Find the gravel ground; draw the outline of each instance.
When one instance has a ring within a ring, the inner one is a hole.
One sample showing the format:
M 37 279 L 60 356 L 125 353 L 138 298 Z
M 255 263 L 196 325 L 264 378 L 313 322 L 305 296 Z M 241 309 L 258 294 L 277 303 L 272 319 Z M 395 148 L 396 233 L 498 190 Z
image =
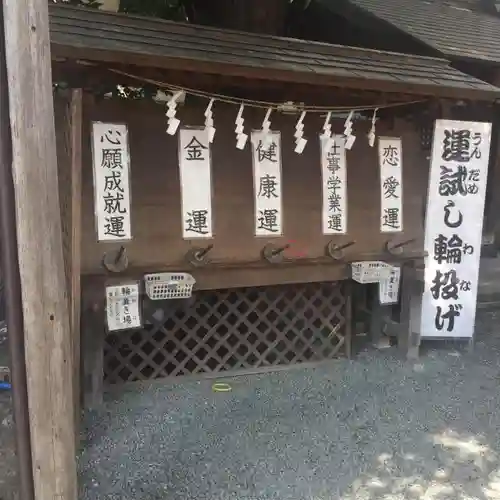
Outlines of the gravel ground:
M 478 319 L 479 340 L 473 354 L 448 347 L 442 350 L 425 350 L 419 362 L 413 365 L 397 360 L 392 349 L 363 352 L 353 361 L 339 361 L 314 369 L 295 370 L 266 376 L 240 377 L 228 380 L 232 387 L 231 393 L 213 393 L 210 381 L 192 382 L 166 386 L 160 382 L 136 386 L 125 393 L 119 387 L 109 394 L 102 411 L 87 415 L 84 449 L 79 458 L 81 498 L 87 500 L 157 500 L 161 499 L 200 500 L 333 500 L 418 499 L 431 500 L 500 499 L 500 421 L 498 384 L 500 380 L 500 313 L 480 313 Z M 0 392 L 0 500 L 17 500 L 12 416 L 9 394 Z
M 210 381 L 188 382 L 168 386 L 159 382 L 110 393 L 102 410 L 87 416 L 85 448 L 79 459 L 81 478 L 81 498 L 90 500 L 115 499 L 249 500 L 422 499 L 500 499 L 500 394 L 498 388 L 500 377 L 500 313 L 481 313 L 478 319 L 479 336 L 475 352 L 469 353 L 451 348 L 425 351 L 417 365 L 397 360 L 393 349 L 363 352 L 353 361 L 342 360 L 314 369 L 302 369 L 268 375 L 226 379 L 232 386 L 231 393 L 213 393 Z
M 17 463 L 15 453 L 15 445 L 13 431 L 12 409 L 10 397 L 7 393 L 0 392 L 0 500 L 17 500 Z

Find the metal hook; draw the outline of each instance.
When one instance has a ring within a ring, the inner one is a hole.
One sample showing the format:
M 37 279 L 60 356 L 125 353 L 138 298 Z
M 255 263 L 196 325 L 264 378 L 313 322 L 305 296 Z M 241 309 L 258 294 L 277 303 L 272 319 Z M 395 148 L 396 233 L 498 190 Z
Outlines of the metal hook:
M 196 252 L 195 256 L 199 259 L 203 259 L 208 253 L 209 252 L 213 249 L 214 245 L 212 244 L 211 244 L 206 247 L 206 248 Z
M 208 259 L 207 257 L 209 252 L 213 249 L 214 245 L 211 244 L 204 248 L 200 248 L 196 247 L 187 252 L 186 258 L 191 265 L 198 267 L 202 266 L 208 263 Z
M 289 243 L 280 247 L 276 247 L 272 244 L 268 244 L 263 248 L 262 253 L 262 257 L 266 260 L 271 263 L 276 263 L 281 262 L 284 258 L 283 252 L 292 246 Z
M 405 240 L 399 243 L 394 244 L 392 240 L 388 240 L 385 245 L 385 248 L 388 253 L 392 255 L 401 255 L 404 251 L 404 247 L 416 241 L 416 238 L 410 238 L 412 239 Z
M 129 263 L 127 255 L 125 246 L 121 245 L 117 252 L 114 251 L 106 252 L 103 257 L 102 263 L 106 270 L 115 273 L 124 272 L 128 267 Z
M 342 260 L 345 256 L 345 249 L 346 249 L 356 244 L 355 240 L 340 245 L 336 244 L 332 239 L 326 246 L 326 252 L 328 256 L 335 260 Z
M 125 252 L 125 246 L 122 245 L 118 251 L 117 254 L 115 261 L 115 265 L 116 263 L 117 265 L 122 258 Z

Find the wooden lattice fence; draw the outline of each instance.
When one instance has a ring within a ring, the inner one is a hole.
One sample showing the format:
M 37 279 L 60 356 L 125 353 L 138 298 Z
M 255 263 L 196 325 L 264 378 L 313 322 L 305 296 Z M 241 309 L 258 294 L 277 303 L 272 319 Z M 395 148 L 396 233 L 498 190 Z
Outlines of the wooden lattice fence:
M 115 383 L 196 374 L 205 374 L 253 369 L 272 369 L 277 366 L 322 361 L 344 354 L 350 355 L 351 330 L 349 294 L 345 283 L 337 282 L 236 289 L 213 291 L 199 291 L 190 303 L 154 302 L 145 299 L 144 312 L 145 325 L 141 330 L 107 335 L 105 342 L 104 363 L 105 381 Z

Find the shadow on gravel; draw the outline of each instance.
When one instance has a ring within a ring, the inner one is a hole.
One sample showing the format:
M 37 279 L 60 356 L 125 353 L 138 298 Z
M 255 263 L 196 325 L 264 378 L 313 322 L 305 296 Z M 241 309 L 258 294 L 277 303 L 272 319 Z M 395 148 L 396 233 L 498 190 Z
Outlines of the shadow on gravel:
M 137 385 L 126 390 L 116 387 L 100 412 L 87 415 L 83 450 L 80 457 L 81 498 L 91 500 L 104 499 L 219 499 L 267 500 L 396 499 L 500 499 L 500 396 L 498 390 L 500 375 L 500 336 L 497 313 L 481 313 L 478 319 L 478 337 L 474 353 L 454 349 L 430 350 L 415 364 L 403 362 L 394 356 L 392 350 L 363 352 L 354 361 L 340 360 L 316 369 L 301 369 L 269 375 L 225 379 L 233 386 L 230 393 L 213 393 L 210 381 L 190 382 L 166 385 L 159 382 Z

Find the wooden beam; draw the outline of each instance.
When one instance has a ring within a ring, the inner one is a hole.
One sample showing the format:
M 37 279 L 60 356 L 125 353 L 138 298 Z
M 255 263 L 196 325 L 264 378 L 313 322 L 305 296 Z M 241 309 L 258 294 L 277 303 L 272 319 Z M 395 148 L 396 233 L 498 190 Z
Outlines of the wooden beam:
M 50 56 L 48 6 L 46 0 L 3 0 L 11 129 L 12 127 L 13 166 L 19 263 L 22 291 L 28 392 L 35 492 L 35 500 L 77 500 L 77 491 L 73 406 L 73 375 L 69 312 L 65 282 L 58 189 L 58 180 Z
M 84 60 L 103 65 L 125 64 L 131 66 L 210 74 L 215 75 L 219 74 L 236 78 L 243 78 L 255 80 L 261 85 L 268 81 L 275 81 L 287 83 L 294 83 L 328 87 L 335 90 L 345 88 L 375 91 L 389 93 L 406 93 L 414 95 L 416 99 L 422 98 L 440 97 L 454 99 L 470 99 L 493 102 L 500 97 L 500 91 L 492 87 L 477 86 L 469 82 L 468 86 L 456 86 L 446 80 L 438 84 L 431 81 L 427 83 L 417 83 L 403 78 L 389 79 L 383 76 L 361 77 L 356 74 L 341 75 L 333 73 L 308 71 L 298 71 L 295 67 L 283 68 L 256 66 L 252 66 L 243 61 L 239 64 L 226 62 L 194 60 L 188 57 L 180 58 L 122 51 L 112 49 L 92 48 L 53 43 L 52 47 L 55 59 L 63 59 Z M 431 70 L 436 72 L 442 70 L 439 68 Z
M 82 227 L 82 144 L 83 98 L 81 89 L 75 89 L 71 91 L 70 106 L 70 133 L 71 155 L 71 241 L 70 246 L 71 250 L 70 271 L 70 321 L 73 345 L 74 384 L 73 384 L 75 407 L 75 431 L 78 436 L 80 413 L 80 398 L 81 336 L 80 327 L 81 305 L 81 249 Z
M 193 72 L 122 66 L 108 67 L 93 65 L 78 64 L 73 61 L 53 61 L 53 75 L 54 81 L 64 82 L 70 87 L 93 89 L 101 89 L 106 86 L 127 85 L 134 87 L 141 87 L 146 80 L 161 82 L 207 92 L 221 93 L 237 98 L 243 98 L 281 102 L 290 100 L 307 104 L 327 107 L 373 105 L 407 101 L 413 103 L 416 99 L 415 95 L 400 93 L 386 93 L 361 89 L 338 88 L 332 93 L 331 87 L 266 80 L 258 82 L 254 80 L 227 76 Z M 125 76 L 119 71 L 138 77 L 134 78 Z

